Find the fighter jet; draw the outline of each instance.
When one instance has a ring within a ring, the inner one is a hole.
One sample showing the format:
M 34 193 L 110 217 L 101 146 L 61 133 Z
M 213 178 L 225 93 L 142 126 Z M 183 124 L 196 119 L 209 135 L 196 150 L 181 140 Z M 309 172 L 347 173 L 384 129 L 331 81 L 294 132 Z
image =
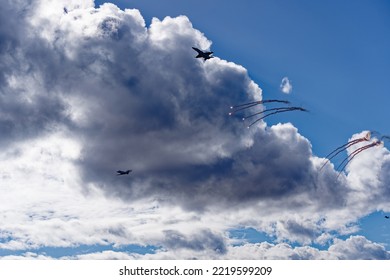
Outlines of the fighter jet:
M 131 170 L 124 171 L 118 170 L 117 173 L 117 175 L 127 175 L 131 172 L 133 171 Z
M 191 47 L 196 51 L 197 51 L 198 55 L 197 54 L 196 58 L 203 58 L 205 62 L 208 59 L 213 58 L 213 56 L 210 56 L 214 53 L 212 52 L 204 52 L 195 47 Z

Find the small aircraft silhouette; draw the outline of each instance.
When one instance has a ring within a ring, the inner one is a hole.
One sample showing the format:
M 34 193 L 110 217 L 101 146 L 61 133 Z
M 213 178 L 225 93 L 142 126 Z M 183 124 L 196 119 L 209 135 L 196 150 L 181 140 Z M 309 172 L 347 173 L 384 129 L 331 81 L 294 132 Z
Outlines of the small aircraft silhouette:
M 205 62 L 208 59 L 213 58 L 213 56 L 210 56 L 214 53 L 212 52 L 204 52 L 195 47 L 191 47 L 196 51 L 197 51 L 198 55 L 197 54 L 196 58 L 203 58 Z
M 389 219 L 390 217 L 389 216 L 385 216 L 386 219 Z
M 124 171 L 118 170 L 117 173 L 117 175 L 128 175 L 131 171 L 132 173 L 132 170 L 128 170 Z

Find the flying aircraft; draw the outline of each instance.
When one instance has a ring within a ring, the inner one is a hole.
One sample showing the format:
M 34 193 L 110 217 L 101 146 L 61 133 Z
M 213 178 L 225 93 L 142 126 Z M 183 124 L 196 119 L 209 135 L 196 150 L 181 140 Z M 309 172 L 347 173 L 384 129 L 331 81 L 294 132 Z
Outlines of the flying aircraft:
M 128 170 L 124 171 L 118 170 L 117 173 L 117 175 L 128 175 L 131 171 L 132 173 L 132 170 Z
M 196 58 L 203 58 L 205 62 L 208 59 L 213 58 L 213 56 L 210 56 L 214 53 L 212 52 L 204 52 L 195 47 L 191 47 L 196 51 L 197 51 L 198 55 L 197 54 Z

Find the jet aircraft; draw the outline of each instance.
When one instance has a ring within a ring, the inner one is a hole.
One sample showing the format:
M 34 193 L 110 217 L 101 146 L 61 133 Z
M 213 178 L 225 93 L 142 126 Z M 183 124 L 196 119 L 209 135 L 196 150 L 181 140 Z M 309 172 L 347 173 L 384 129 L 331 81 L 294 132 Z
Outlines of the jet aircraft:
M 132 170 L 128 170 L 124 171 L 118 170 L 117 173 L 117 175 L 128 175 L 131 171 L 132 173 Z
M 198 58 L 203 58 L 205 62 L 208 59 L 213 58 L 213 56 L 210 56 L 214 53 L 212 52 L 204 52 L 199 49 L 195 47 L 191 47 L 199 54 L 195 57 Z

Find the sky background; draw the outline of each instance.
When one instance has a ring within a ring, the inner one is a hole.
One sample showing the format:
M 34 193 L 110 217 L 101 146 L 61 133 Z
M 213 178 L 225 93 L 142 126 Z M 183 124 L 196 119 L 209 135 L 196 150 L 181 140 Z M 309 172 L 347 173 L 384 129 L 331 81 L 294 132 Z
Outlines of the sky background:
M 386 35 L 390 25 L 390 5 L 388 1 L 172 1 L 143 0 L 106 2 L 85 0 L 57 1 L 34 0 L 29 2 L 1 0 L 0 23 L 0 122 L 2 150 L 0 156 L 0 258 L 131 259 L 390 259 L 390 220 L 383 218 L 390 213 L 390 164 L 389 143 L 360 153 L 340 176 L 335 167 L 348 155 L 345 151 L 320 170 L 326 155 L 337 147 L 370 131 L 377 131 L 372 136 L 390 135 L 385 120 L 389 119 L 388 67 L 390 63 L 390 38 Z M 285 99 L 310 111 L 276 114 L 248 130 L 239 117 L 228 117 L 229 106 L 261 99 Z M 196 58 L 192 46 L 213 51 L 215 57 L 205 62 Z M 117 169 L 134 169 L 129 176 L 114 176 Z M 348 148 L 349 155 L 367 142 Z

